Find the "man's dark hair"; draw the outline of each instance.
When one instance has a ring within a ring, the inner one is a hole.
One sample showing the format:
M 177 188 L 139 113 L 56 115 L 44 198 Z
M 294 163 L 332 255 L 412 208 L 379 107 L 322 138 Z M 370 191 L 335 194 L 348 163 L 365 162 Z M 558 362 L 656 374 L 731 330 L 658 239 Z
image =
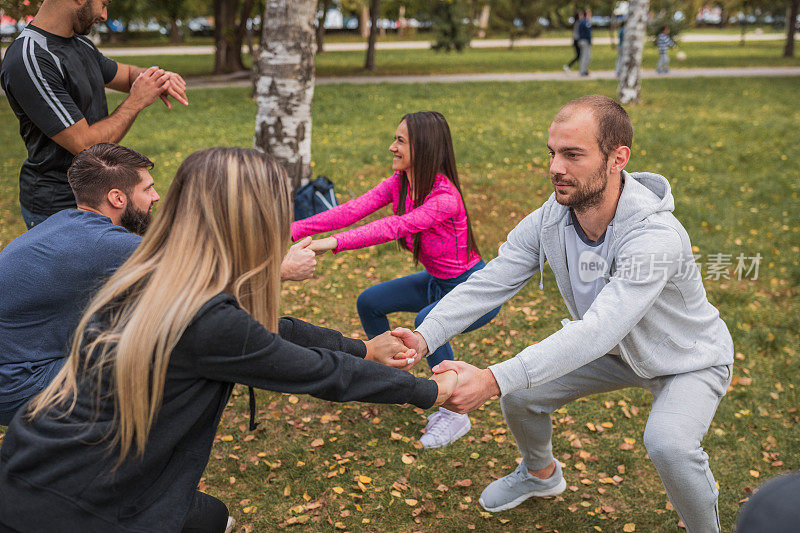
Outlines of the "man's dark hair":
M 573 116 L 575 112 L 581 109 L 587 109 L 591 111 L 597 124 L 597 142 L 603 155 L 607 160 L 611 152 L 620 146 L 632 147 L 633 131 L 631 119 L 621 105 L 611 98 L 601 95 L 587 95 L 571 101 L 563 106 L 554 119 L 555 123 L 564 121 Z
M 139 169 L 152 169 L 154 165 L 147 157 L 129 148 L 114 143 L 98 143 L 80 152 L 74 159 L 67 173 L 69 183 L 76 198 L 77 203 L 96 208 L 102 205 L 103 200 L 111 189 L 120 189 L 129 197 L 141 178 Z

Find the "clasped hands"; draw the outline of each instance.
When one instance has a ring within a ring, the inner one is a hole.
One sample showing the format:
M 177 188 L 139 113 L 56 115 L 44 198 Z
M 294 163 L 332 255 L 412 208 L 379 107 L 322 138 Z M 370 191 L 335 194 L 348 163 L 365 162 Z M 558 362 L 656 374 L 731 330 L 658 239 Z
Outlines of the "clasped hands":
M 441 405 L 450 410 L 459 413 L 467 413 L 476 409 L 485 403 L 489 399 L 494 396 L 500 395 L 500 389 L 494 376 L 490 369 L 481 369 L 462 361 L 452 361 L 448 360 L 440 363 L 432 368 L 434 375 L 430 378 L 438 383 L 439 393 L 435 406 Z M 399 368 L 409 369 L 428 353 L 427 343 L 420 333 L 412 331 L 406 328 L 397 328 L 390 332 L 391 336 L 400 339 L 405 347 L 416 352 L 413 359 L 407 359 L 407 365 Z
M 160 98 L 168 108 L 172 110 L 172 105 L 168 98 L 171 97 L 184 105 L 188 105 L 188 100 L 186 96 L 186 83 L 181 76 L 175 73 L 153 66 L 141 72 L 131 84 L 130 95 L 138 105 L 143 109 L 153 103 L 156 99 Z

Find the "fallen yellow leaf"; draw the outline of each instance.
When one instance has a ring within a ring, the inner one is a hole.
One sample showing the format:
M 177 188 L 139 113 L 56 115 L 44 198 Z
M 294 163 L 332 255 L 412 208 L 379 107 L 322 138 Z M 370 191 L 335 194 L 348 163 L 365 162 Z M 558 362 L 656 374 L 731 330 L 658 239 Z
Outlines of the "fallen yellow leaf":
M 633 523 L 625 523 L 623 527 L 623 532 L 628 533 L 632 533 L 636 531 L 636 525 Z
M 311 445 L 313 447 L 320 447 L 324 445 L 324 440 L 320 438 L 319 438 L 312 440 Z
M 418 500 L 409 498 L 404 500 L 407 505 L 411 506 L 415 506 L 418 504 Z
M 414 456 L 407 454 L 403 454 L 401 458 L 401 461 L 405 464 L 411 464 L 415 462 L 415 460 Z
M 293 395 L 290 395 L 288 399 L 289 403 L 293 404 L 297 404 L 299 402 L 299 398 Z
M 337 494 L 342 494 L 344 491 L 345 490 L 341 487 L 337 486 L 332 488 L 333 492 Z

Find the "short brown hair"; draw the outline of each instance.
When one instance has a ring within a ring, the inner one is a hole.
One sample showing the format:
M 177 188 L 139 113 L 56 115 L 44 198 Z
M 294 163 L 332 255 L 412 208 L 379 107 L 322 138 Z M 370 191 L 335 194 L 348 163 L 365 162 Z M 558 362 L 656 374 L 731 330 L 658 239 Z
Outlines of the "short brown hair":
M 569 102 L 561 108 L 554 119 L 554 122 L 561 122 L 570 118 L 576 108 L 590 109 L 594 116 L 597 126 L 597 142 L 603 155 L 607 159 L 610 153 L 619 146 L 632 147 L 633 133 L 632 123 L 629 116 L 623 107 L 613 99 L 602 95 L 588 95 L 576 99 Z
M 152 169 L 154 165 L 147 157 L 129 148 L 114 143 L 98 143 L 82 151 L 76 156 L 67 172 L 68 180 L 76 199 L 77 203 L 93 207 L 99 207 L 108 192 L 113 189 L 119 189 L 129 196 L 142 177 L 138 174 L 140 169 Z

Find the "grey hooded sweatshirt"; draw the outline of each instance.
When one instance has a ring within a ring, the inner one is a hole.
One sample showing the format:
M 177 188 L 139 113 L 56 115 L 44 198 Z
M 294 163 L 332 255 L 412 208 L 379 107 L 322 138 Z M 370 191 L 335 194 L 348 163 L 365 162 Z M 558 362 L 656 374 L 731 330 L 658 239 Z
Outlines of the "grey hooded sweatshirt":
M 689 372 L 714 366 L 733 364 L 733 344 L 730 334 L 717 309 L 708 302 L 687 232 L 673 214 L 674 202 L 667 179 L 658 174 L 622 172 L 625 181 L 612 225 L 606 236 L 609 241 L 609 261 L 602 278 L 607 282 L 582 318 L 578 319 L 566 260 L 564 230 L 569 218 L 569 209 L 556 202 L 554 194 L 538 209 L 526 217 L 510 232 L 497 257 L 444 297 L 418 328 L 431 352 L 466 328 L 477 318 L 511 298 L 539 271 L 541 289 L 544 262 L 549 264 L 572 320 L 563 320 L 561 329 L 539 342 L 524 349 L 514 357 L 490 367 L 503 394 L 540 385 L 562 376 L 606 354 L 618 345 L 623 359 L 637 375 L 647 378 Z

